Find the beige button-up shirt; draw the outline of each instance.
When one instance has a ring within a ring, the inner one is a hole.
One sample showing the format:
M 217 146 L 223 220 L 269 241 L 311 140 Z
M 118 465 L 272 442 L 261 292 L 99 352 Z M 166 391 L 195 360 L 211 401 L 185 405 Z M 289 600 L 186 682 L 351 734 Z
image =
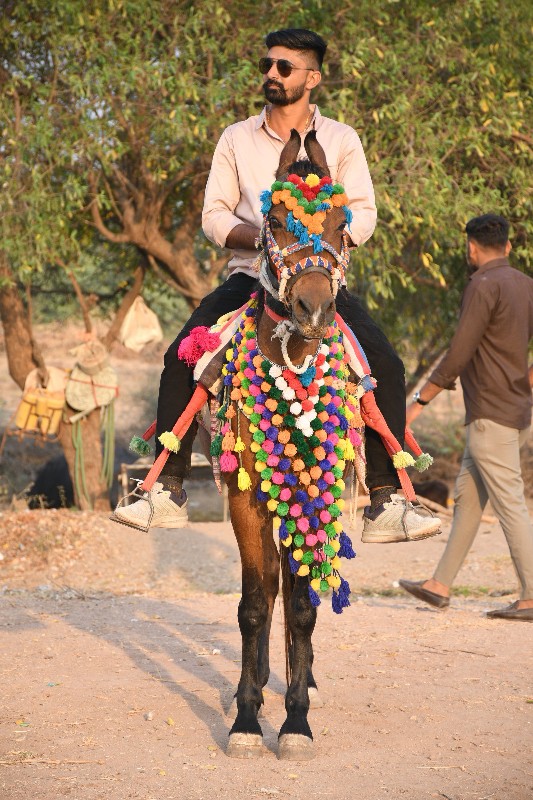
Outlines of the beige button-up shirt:
M 262 222 L 259 196 L 261 191 L 271 188 L 285 142 L 267 124 L 265 107 L 260 114 L 234 124 L 225 129 L 216 147 L 206 188 L 202 224 L 205 236 L 222 248 L 231 230 L 243 222 L 260 227 Z M 326 153 L 329 174 L 333 181 L 344 186 L 353 215 L 349 235 L 355 245 L 360 245 L 370 238 L 375 228 L 377 215 L 373 187 L 362 145 L 358 135 L 350 126 L 322 116 L 316 105 L 309 127 L 316 128 L 317 138 Z M 251 267 L 257 256 L 255 251 L 237 250 L 232 253 L 228 267 L 230 271 L 242 271 L 255 275 Z M 302 138 L 302 149 L 298 158 L 306 158 Z

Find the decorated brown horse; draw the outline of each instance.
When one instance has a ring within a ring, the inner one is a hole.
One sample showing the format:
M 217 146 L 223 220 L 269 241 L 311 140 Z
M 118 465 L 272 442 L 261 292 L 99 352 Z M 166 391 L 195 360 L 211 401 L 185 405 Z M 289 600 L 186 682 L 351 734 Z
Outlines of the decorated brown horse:
M 395 463 L 407 500 L 414 500 L 414 493 L 404 467 L 415 463 L 391 435 L 373 399 L 374 384 L 367 362 L 352 332 L 335 312 L 335 297 L 349 261 L 346 229 L 352 219 L 343 188 L 329 179 L 325 155 L 312 130 L 303 143 L 309 160 L 297 161 L 301 140 L 295 130 L 282 153 L 274 185 L 261 195 L 263 222 L 261 234 L 262 253 L 258 260 L 260 285 L 248 304 L 210 330 L 196 328 L 180 347 L 179 355 L 196 364 L 197 389 L 191 403 L 172 431 L 160 437 L 165 449 L 140 489 L 150 490 L 170 450 L 176 450 L 192 419 L 210 393 L 218 398 L 211 452 L 215 467 L 225 475 L 229 491 L 229 507 L 242 564 L 242 595 L 237 613 L 242 639 L 242 669 L 236 695 L 237 715 L 229 734 L 228 756 L 251 757 L 262 753 L 262 733 L 258 718 L 269 673 L 269 637 L 281 563 L 288 686 L 285 700 L 286 718 L 279 732 L 279 757 L 299 760 L 313 757 L 313 739 L 308 719 L 310 689 L 317 690 L 312 671 L 312 637 L 321 596 L 331 595 L 333 611 L 340 613 L 349 603 L 350 586 L 340 573 L 341 559 L 355 556 L 341 522 L 346 462 L 357 462 L 363 426 L 367 423 L 379 431 Z M 422 469 L 428 462 L 412 438 L 408 439 Z

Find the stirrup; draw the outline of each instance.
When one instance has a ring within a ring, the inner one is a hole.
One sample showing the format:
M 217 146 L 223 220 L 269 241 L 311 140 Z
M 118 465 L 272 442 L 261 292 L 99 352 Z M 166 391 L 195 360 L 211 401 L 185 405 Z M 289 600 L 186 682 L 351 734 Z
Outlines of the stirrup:
M 117 504 L 115 510 L 123 505 L 129 505 L 124 502 L 129 498 L 135 498 L 138 500 L 144 500 L 149 503 L 150 513 L 146 527 L 140 524 L 135 524 L 123 517 L 118 515 L 113 512 L 108 519 L 132 528 L 146 533 L 149 532 L 155 511 L 151 495 L 151 491 L 146 492 L 139 489 L 143 481 L 136 478 L 130 478 L 130 480 L 134 480 L 138 483 L 133 490 L 121 498 Z

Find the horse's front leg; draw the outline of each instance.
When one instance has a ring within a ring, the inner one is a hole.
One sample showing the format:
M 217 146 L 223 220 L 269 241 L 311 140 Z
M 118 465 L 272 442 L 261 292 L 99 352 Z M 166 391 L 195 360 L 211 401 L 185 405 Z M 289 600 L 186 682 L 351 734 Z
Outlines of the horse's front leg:
M 266 596 L 268 609 L 266 623 L 260 635 L 258 655 L 258 676 L 260 685 L 264 687 L 267 683 L 270 675 L 269 654 L 269 643 L 273 611 L 279 587 L 279 554 L 272 535 L 272 524 L 267 524 L 263 529 L 263 585 Z
M 287 717 L 281 728 L 279 735 L 279 749 L 278 754 L 280 759 L 301 760 L 312 758 L 314 754 L 312 733 L 307 719 L 309 707 L 308 682 L 308 675 L 311 665 L 312 655 L 311 638 L 315 626 L 317 613 L 310 601 L 308 590 L 308 579 L 304 577 L 297 577 L 291 599 L 288 616 L 288 623 L 292 639 L 292 658 L 291 681 L 287 691 L 285 702 Z
M 231 517 L 241 556 L 242 572 L 242 595 L 238 609 L 238 619 L 242 642 L 242 661 L 241 674 L 236 694 L 237 714 L 235 721 L 230 731 L 227 756 L 243 758 L 254 757 L 262 754 L 262 731 L 257 719 L 258 711 L 263 701 L 262 686 L 258 674 L 258 661 L 259 641 L 266 624 L 268 616 L 268 603 L 263 584 L 263 561 L 261 527 L 265 523 L 247 501 L 247 506 L 241 496 L 230 498 Z

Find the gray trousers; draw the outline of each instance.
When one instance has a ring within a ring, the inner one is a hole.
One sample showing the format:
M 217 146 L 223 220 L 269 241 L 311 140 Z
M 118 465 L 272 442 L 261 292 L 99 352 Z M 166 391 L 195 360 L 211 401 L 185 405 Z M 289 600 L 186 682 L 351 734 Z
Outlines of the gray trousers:
M 466 426 L 466 445 L 460 470 L 455 486 L 455 506 L 452 526 L 448 542 L 434 574 L 436 580 L 447 586 L 451 586 L 475 538 L 484 508 L 489 500 L 505 534 L 512 560 L 520 582 L 522 599 L 533 600 L 533 529 L 524 496 L 524 486 L 521 472 L 519 451 L 528 439 L 529 429 L 519 430 L 503 426 L 487 419 L 479 419 Z

